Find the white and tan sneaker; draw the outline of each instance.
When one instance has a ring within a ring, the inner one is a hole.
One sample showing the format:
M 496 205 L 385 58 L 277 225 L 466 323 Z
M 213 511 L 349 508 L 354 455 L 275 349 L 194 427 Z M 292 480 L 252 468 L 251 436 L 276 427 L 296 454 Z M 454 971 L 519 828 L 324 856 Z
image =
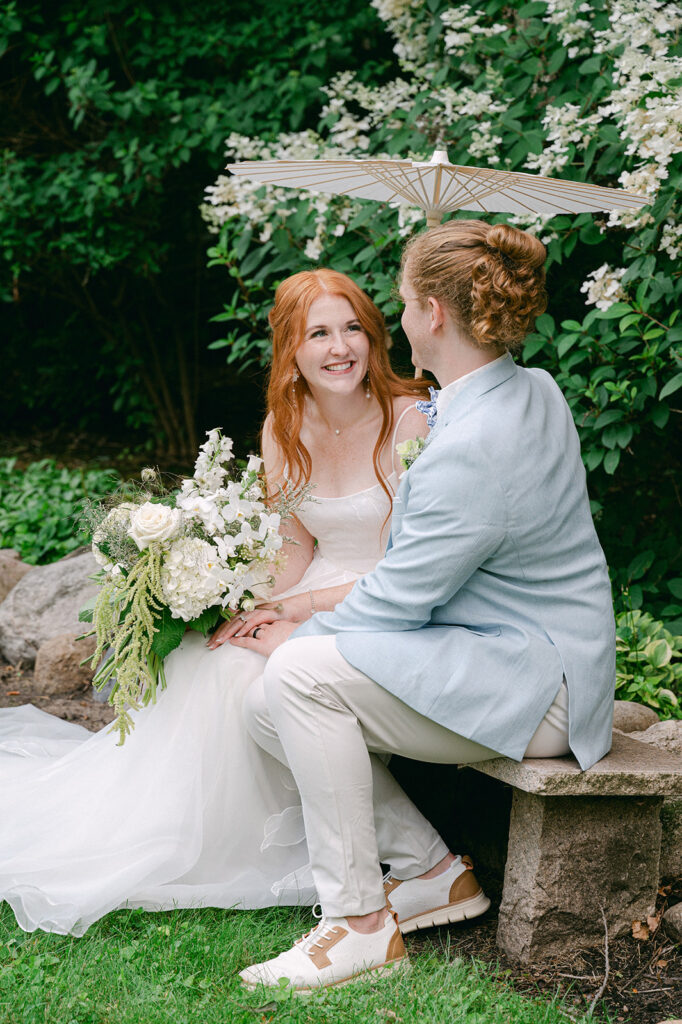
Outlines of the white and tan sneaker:
M 469 919 L 483 914 L 490 907 L 490 900 L 486 897 L 473 872 L 473 865 L 470 858 L 457 856 L 444 872 L 430 879 L 417 878 L 406 880 L 399 880 L 388 874 L 383 881 L 388 906 L 397 914 L 400 931 L 404 934 L 420 929 Z
M 251 966 L 239 973 L 243 983 L 247 988 L 255 988 L 260 984 L 271 987 L 279 987 L 283 978 L 298 993 L 303 994 L 312 992 L 322 987 L 343 985 L 365 974 L 377 976 L 409 967 L 409 962 L 395 914 L 388 912 L 381 930 L 367 934 L 352 930 L 345 917 L 323 917 L 318 925 L 294 943 L 293 947 L 271 960 Z

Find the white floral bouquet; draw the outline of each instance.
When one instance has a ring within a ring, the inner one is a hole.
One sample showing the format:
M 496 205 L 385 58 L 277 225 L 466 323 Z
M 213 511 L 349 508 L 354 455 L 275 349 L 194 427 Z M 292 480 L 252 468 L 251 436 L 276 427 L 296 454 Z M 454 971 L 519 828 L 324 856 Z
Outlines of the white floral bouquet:
M 102 586 L 95 600 L 80 612 L 81 621 L 91 621 L 98 645 L 91 661 L 98 669 L 92 684 L 101 690 L 111 678 L 115 682 L 108 699 L 117 712 L 114 724 L 122 744 L 134 725 L 129 711 L 156 701 L 157 686 L 166 687 L 163 660 L 180 644 L 187 628 L 207 633 L 238 610 L 253 610 L 257 596 L 266 597 L 273 582 L 271 572 L 283 542 L 279 529 L 282 520 L 291 516 L 306 495 L 306 487 L 281 489 L 276 499 L 266 504 L 261 459 L 250 455 L 246 468 L 233 479 L 228 471 L 234 443 L 215 428 L 199 451 L 192 479 L 183 479 L 179 489 L 166 489 L 156 469 L 142 470 L 142 487 L 136 486 L 125 501 L 90 503 L 83 516 L 93 535 L 92 550 L 102 569 L 94 579 Z

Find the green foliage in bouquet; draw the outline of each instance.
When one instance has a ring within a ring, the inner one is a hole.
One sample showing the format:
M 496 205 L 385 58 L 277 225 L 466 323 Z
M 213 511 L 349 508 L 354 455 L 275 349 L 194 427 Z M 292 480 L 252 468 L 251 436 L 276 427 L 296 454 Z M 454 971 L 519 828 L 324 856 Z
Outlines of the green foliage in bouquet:
M 434 148 L 446 148 L 453 163 L 488 166 L 625 188 L 651 198 L 642 211 L 553 217 L 488 215 L 489 222 L 505 220 L 535 232 L 547 245 L 550 306 L 526 341 L 521 359 L 552 372 L 567 398 L 580 435 L 595 519 L 612 571 L 617 596 L 626 586 L 632 607 L 648 606 L 677 632 L 682 632 L 682 598 L 670 588 L 682 569 L 682 549 L 674 525 L 680 514 L 679 476 L 682 465 L 679 424 L 682 411 L 682 322 L 677 318 L 682 300 L 680 186 L 682 182 L 682 3 L 630 0 L 535 0 L 528 2 L 490 0 L 454 5 L 444 0 L 371 0 L 392 39 L 400 71 L 392 80 L 365 85 L 352 70 L 332 76 L 324 88 L 325 104 L 317 131 L 255 138 L 233 132 L 226 140 L 229 159 L 381 156 L 428 160 Z M 225 268 L 234 285 L 232 296 L 215 319 L 225 324 L 225 336 L 213 344 L 239 366 L 268 361 L 267 313 L 275 284 L 286 275 L 321 263 L 349 273 L 381 307 L 400 346 L 399 309 L 391 293 L 403 239 L 425 223 L 421 211 L 261 186 L 221 175 L 208 189 L 202 213 L 216 241 L 209 251 L 209 265 Z
M 622 611 L 617 617 L 617 671 L 616 694 L 618 699 L 636 701 L 652 707 L 663 719 L 682 718 L 682 636 L 675 636 L 649 614 L 637 609 Z
M 48 563 L 59 559 L 91 539 L 87 532 L 79 532 L 75 527 L 84 504 L 89 499 L 105 495 L 118 485 L 120 478 L 115 470 L 91 470 L 60 468 L 53 460 L 46 459 L 31 463 L 24 469 L 17 468 L 15 458 L 2 458 L 0 462 L 0 548 L 15 548 L 25 562 L 35 565 Z
M 232 441 L 218 428 L 211 430 L 196 459 L 193 476 L 167 484 L 156 469 L 142 469 L 141 483 L 126 482 L 117 494 L 102 502 L 89 502 L 82 514 L 92 536 L 92 551 L 102 570 L 94 578 L 101 588 L 95 600 L 80 610 L 80 621 L 92 623 L 97 647 L 90 661 L 97 668 L 92 684 L 99 690 L 112 680 L 109 702 L 114 706 L 120 746 L 135 725 L 131 712 L 156 701 L 157 687 L 166 688 L 164 659 L 181 644 L 187 628 L 206 634 L 238 609 L 254 609 L 255 597 L 268 598 L 283 542 L 280 526 L 310 493 L 308 485 L 282 487 L 276 495 L 266 499 L 265 482 L 261 475 L 262 459 L 251 455 L 241 472 L 235 469 Z

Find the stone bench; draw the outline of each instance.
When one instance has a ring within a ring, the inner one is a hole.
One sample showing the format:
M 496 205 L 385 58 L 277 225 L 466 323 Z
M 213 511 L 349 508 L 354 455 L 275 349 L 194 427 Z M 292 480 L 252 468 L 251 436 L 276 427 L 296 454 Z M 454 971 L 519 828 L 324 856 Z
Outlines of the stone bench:
M 570 949 L 604 943 L 603 907 L 611 938 L 629 932 L 633 922 L 653 914 L 658 885 L 661 844 L 661 808 L 664 797 L 682 798 L 682 758 L 614 731 L 612 749 L 608 755 L 586 772 L 581 772 L 574 758 L 528 759 L 519 763 L 503 757 L 467 766 L 513 789 L 497 944 L 513 959 L 526 962 Z

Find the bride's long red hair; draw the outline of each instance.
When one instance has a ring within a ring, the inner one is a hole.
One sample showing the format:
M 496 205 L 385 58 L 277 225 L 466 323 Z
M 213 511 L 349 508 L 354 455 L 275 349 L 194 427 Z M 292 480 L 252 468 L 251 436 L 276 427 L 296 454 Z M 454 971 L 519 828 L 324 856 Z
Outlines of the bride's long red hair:
M 380 454 L 394 426 L 393 399 L 399 396 L 423 397 L 427 393 L 428 382 L 398 376 L 391 367 L 388 355 L 388 334 L 382 313 L 367 295 L 346 275 L 330 269 L 321 268 L 313 271 L 302 271 L 284 280 L 277 288 L 274 305 L 269 315 L 273 349 L 267 395 L 267 407 L 274 439 L 290 477 L 298 483 L 309 481 L 312 468 L 311 456 L 300 439 L 305 397 L 311 394 L 305 380 L 300 374 L 294 388 L 295 355 L 304 338 L 309 311 L 313 302 L 323 294 L 337 295 L 349 301 L 369 341 L 368 369 L 370 389 L 382 409 L 382 423 L 373 452 L 373 464 L 378 481 L 390 498 L 390 490 L 380 464 Z

